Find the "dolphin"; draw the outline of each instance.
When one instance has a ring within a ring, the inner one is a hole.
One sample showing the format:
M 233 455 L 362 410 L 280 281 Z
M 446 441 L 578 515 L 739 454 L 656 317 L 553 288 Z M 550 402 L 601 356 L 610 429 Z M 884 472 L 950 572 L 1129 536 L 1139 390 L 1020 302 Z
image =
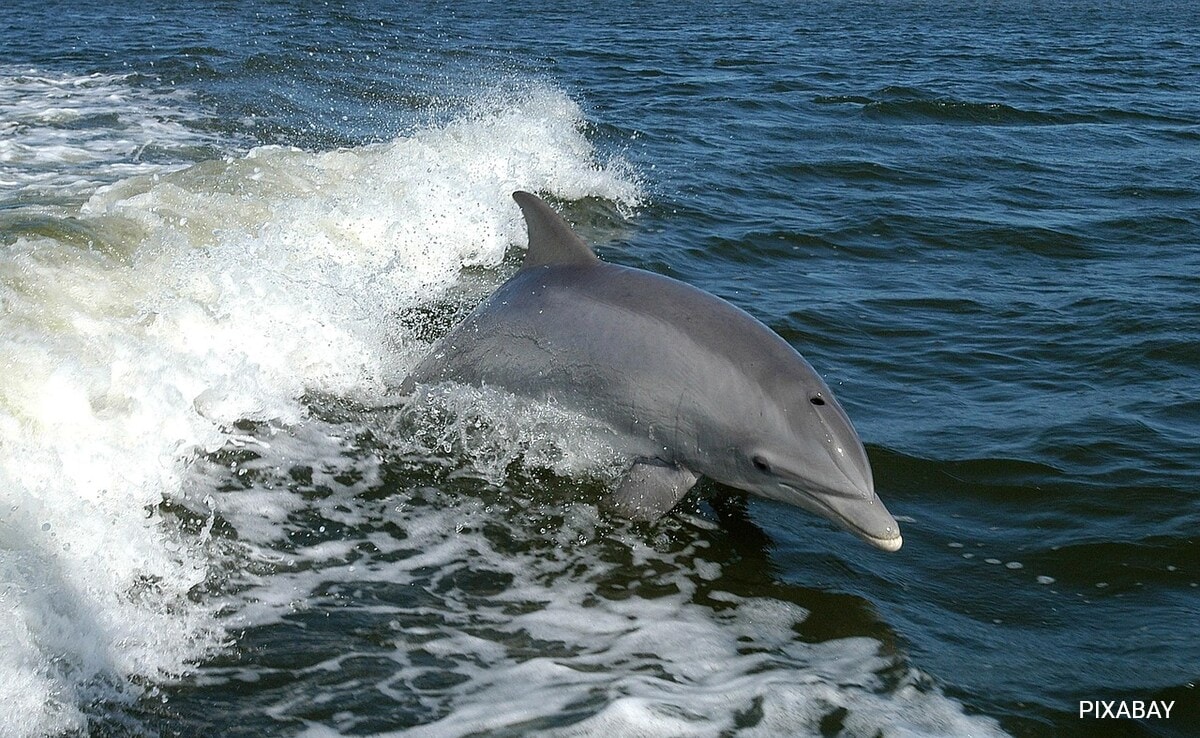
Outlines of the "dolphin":
M 791 345 L 749 314 L 714 295 L 672 278 L 602 261 L 552 208 L 532 193 L 514 192 L 528 228 L 529 244 L 521 268 L 434 347 L 403 382 L 400 394 L 410 395 L 417 385 L 448 382 L 494 387 L 535 400 L 552 400 L 606 424 L 616 433 L 631 464 L 606 504 L 628 518 L 653 521 L 669 512 L 702 475 L 728 486 L 807 509 L 830 520 L 882 550 L 895 551 L 903 544 L 898 524 L 876 495 L 866 452 L 845 411 L 813 368 Z

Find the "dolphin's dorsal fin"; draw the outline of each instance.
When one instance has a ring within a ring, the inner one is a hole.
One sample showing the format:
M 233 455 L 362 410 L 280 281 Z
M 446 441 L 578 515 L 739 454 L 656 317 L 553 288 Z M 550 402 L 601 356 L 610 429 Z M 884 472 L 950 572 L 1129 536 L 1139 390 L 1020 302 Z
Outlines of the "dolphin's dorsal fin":
M 540 198 L 528 192 L 518 191 L 512 194 L 522 211 L 528 228 L 529 245 L 522 265 L 522 269 L 544 265 L 585 265 L 599 262 L 598 258 L 584 240 L 578 236 L 562 217 Z

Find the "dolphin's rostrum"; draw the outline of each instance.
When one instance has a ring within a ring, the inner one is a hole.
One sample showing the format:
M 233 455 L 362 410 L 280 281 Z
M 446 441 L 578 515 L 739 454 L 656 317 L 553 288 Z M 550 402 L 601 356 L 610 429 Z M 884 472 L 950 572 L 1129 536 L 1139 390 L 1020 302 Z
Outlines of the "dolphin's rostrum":
M 732 487 L 806 508 L 831 520 L 881 549 L 895 551 L 902 543 L 898 525 L 875 494 L 871 470 L 862 443 L 828 386 L 789 344 L 753 317 L 723 300 L 680 281 L 638 269 L 603 262 L 554 210 L 532 193 L 515 192 L 529 230 L 529 246 L 521 269 L 445 337 L 411 374 L 401 390 L 410 393 L 416 384 L 448 381 L 499 388 L 534 399 L 551 399 L 606 423 L 622 438 L 632 463 L 611 500 L 611 507 L 632 518 L 654 520 L 671 510 L 702 474 Z

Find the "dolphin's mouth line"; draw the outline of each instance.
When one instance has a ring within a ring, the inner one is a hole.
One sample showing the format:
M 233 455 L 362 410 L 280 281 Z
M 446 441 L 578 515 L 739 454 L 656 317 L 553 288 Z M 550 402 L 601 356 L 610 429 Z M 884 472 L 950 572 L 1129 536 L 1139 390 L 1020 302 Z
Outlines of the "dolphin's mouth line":
M 880 537 L 868 532 L 845 515 L 831 507 L 814 492 L 783 483 L 782 486 L 796 493 L 819 508 L 829 519 L 840 524 L 843 528 L 865 541 L 876 547 L 886 551 L 893 552 L 901 548 L 903 541 L 898 524 L 895 524 L 895 534 L 891 537 L 886 538 Z

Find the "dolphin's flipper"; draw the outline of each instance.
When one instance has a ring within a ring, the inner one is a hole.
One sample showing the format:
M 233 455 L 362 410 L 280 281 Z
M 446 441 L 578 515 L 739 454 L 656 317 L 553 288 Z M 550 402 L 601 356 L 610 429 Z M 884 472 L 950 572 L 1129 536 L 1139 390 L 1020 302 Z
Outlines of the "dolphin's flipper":
M 608 500 L 608 508 L 627 518 L 644 521 L 654 521 L 666 514 L 679 502 L 696 483 L 698 476 L 686 468 L 655 461 L 637 461 L 625 474 L 618 489 Z
M 584 240 L 577 235 L 568 223 L 543 201 L 530 193 L 518 191 L 513 193 L 513 197 L 522 210 L 528 229 L 529 245 L 522 264 L 523 269 L 537 266 L 555 264 L 591 265 L 600 261 Z

